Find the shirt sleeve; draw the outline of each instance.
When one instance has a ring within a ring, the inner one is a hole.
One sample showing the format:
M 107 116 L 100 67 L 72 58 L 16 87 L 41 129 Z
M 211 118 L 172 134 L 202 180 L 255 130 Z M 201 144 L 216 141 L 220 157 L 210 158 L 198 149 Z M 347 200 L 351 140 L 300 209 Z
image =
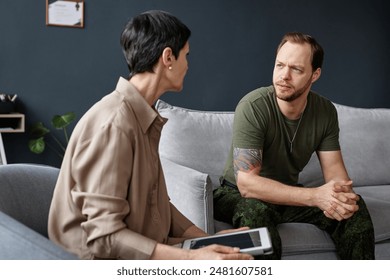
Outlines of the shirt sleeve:
M 320 151 L 333 151 L 340 150 L 339 137 L 339 131 L 338 116 L 337 111 L 333 104 L 329 104 L 330 107 L 327 114 L 326 113 L 327 120 L 329 120 L 326 127 L 325 134 L 317 150 Z
M 251 103 L 246 101 L 241 101 L 237 106 L 234 117 L 233 130 L 233 148 L 256 149 L 262 149 L 264 144 L 265 134 L 264 123 L 264 116 L 260 115 L 259 110 L 254 110 Z
M 131 142 L 128 135 L 109 124 L 87 142 L 80 145 L 72 160 L 72 173 L 76 182 L 76 186 L 72 193 L 72 198 L 87 220 L 81 225 L 87 241 L 87 245 L 94 256 L 99 258 L 140 259 L 148 259 L 156 246 L 156 242 L 128 229 L 124 221 L 130 210 L 127 198 L 129 182 L 133 163 L 133 152 Z

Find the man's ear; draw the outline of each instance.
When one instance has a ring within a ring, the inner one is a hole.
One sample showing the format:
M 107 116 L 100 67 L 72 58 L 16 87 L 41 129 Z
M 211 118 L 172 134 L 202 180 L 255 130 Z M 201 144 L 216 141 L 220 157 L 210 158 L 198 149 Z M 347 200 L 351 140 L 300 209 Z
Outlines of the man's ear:
M 163 64 L 167 67 L 173 66 L 172 65 L 174 59 L 174 56 L 171 48 L 170 47 L 166 47 L 163 51 L 162 56 L 162 58 Z
M 312 83 L 313 83 L 319 79 L 321 75 L 321 68 L 317 68 L 313 73 L 312 78 Z

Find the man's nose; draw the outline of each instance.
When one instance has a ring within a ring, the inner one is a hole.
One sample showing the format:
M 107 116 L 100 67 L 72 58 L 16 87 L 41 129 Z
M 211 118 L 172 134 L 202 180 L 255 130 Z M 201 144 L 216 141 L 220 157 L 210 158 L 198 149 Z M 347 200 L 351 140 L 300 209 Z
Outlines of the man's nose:
M 290 75 L 290 69 L 287 67 L 285 67 L 282 71 L 281 69 L 280 78 L 282 80 L 289 80 L 291 76 Z

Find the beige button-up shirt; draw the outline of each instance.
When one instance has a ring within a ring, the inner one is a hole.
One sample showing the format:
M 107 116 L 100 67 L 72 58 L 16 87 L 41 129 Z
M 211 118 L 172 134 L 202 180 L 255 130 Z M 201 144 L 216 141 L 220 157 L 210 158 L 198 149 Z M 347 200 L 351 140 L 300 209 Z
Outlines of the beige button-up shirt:
M 50 208 L 48 229 L 50 239 L 84 259 L 99 258 L 128 259 L 149 259 L 157 243 L 170 244 L 169 237 L 180 237 L 193 224 L 170 203 L 158 153 L 158 146 L 162 128 L 166 121 L 146 101 L 129 81 L 120 77 L 116 90 L 99 101 L 83 116 L 74 129 L 63 161 Z

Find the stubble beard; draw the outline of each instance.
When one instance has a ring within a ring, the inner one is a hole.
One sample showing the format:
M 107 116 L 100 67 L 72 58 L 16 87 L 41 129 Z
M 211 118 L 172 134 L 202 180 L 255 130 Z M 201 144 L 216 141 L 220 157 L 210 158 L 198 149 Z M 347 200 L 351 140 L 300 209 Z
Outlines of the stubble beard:
M 276 95 L 277 98 L 286 102 L 292 102 L 300 97 L 310 88 L 312 79 L 312 76 L 311 76 L 303 87 L 296 90 L 291 94 L 290 95 L 286 94 L 284 94 L 277 88 L 278 83 L 274 84 L 275 91 Z

